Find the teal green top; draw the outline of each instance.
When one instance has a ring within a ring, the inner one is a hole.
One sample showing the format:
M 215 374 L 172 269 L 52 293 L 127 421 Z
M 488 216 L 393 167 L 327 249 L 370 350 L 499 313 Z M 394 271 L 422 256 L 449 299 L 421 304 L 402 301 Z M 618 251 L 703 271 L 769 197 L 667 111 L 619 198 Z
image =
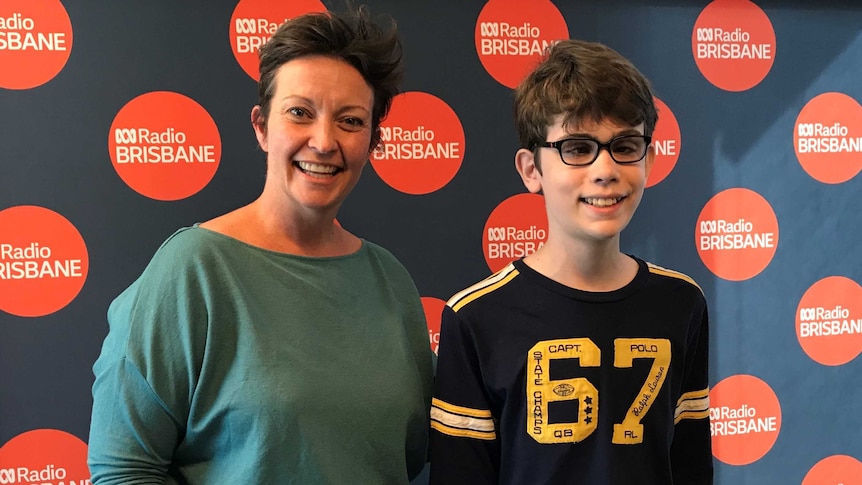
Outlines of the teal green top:
M 161 246 L 141 276 L 112 303 L 108 311 L 110 330 L 94 368 L 93 405 L 88 460 L 94 485 L 144 483 L 195 484 L 406 484 L 423 469 L 426 456 L 432 374 L 432 358 L 421 301 L 409 273 L 387 250 L 365 240 L 358 252 L 338 257 L 313 258 L 268 251 L 196 226 L 179 230 Z

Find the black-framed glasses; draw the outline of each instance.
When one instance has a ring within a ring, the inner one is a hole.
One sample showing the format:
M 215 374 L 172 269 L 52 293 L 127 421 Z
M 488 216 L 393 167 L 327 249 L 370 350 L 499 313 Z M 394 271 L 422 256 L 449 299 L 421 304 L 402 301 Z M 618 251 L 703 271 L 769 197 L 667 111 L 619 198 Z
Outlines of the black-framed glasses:
M 651 136 L 641 135 L 624 135 L 612 139 L 606 143 L 602 143 L 595 139 L 586 137 L 568 138 L 553 142 L 545 142 L 534 145 L 534 149 L 538 147 L 547 147 L 557 149 L 564 164 L 572 166 L 586 166 L 595 162 L 601 149 L 606 149 L 614 161 L 619 164 L 629 164 L 641 161 L 645 156 L 651 141 Z

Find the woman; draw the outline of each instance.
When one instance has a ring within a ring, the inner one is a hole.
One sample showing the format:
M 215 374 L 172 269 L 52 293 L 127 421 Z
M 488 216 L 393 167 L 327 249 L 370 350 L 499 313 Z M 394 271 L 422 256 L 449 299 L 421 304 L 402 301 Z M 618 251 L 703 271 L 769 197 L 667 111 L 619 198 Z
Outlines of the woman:
M 259 145 L 267 155 L 267 176 L 261 196 L 249 205 L 193 227 L 180 229 L 163 244 L 141 276 L 112 303 L 108 313 L 110 330 L 93 370 L 96 376 L 88 459 L 94 484 L 132 483 L 405 484 L 420 472 L 425 461 L 432 366 L 420 296 L 406 270 L 389 252 L 344 230 L 334 220 L 340 205 L 355 185 L 372 149 L 379 143 L 379 123 L 388 110 L 403 72 L 401 49 L 394 25 L 387 31 L 372 23 L 364 6 L 346 14 L 307 14 L 284 23 L 260 52 L 259 105 L 252 109 L 251 120 Z

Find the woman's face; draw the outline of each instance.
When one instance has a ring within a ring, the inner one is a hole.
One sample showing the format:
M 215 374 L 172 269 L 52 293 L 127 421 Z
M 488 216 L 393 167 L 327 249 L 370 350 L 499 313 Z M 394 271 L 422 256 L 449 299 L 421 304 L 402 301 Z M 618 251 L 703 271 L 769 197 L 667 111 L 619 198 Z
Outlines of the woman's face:
M 284 64 L 279 68 L 274 80 L 274 91 L 267 119 L 262 121 L 260 107 L 256 106 L 252 111 L 252 121 L 260 147 L 267 153 L 267 177 L 263 197 L 290 215 L 308 216 L 321 214 L 334 217 L 340 205 L 355 185 L 367 161 L 371 149 L 373 90 L 354 67 L 339 59 L 322 56 L 310 56 L 295 59 Z

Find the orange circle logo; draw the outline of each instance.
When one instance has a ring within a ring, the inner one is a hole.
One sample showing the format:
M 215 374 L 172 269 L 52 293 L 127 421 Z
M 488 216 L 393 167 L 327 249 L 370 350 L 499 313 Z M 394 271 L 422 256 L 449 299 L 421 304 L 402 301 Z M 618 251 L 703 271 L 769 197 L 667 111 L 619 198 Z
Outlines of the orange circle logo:
M 862 107 L 856 100 L 845 94 L 836 92 L 830 92 L 819 95 L 808 102 L 797 117 L 794 134 L 794 148 L 799 162 L 804 170 L 813 178 L 823 183 L 836 184 L 849 180 L 862 170 Z
M 446 302 L 440 299 L 432 297 L 421 297 L 421 299 L 428 328 L 430 345 L 433 352 L 436 354 L 438 353 L 440 338 L 440 332 L 442 312 L 445 306 Z
M 483 8 L 478 17 L 475 29 L 475 42 L 477 53 L 484 68 L 497 82 L 510 88 L 515 88 L 537 64 L 548 47 L 562 39 L 570 38 L 565 20 L 560 12 L 550 0 L 536 0 L 529 2 L 514 0 L 490 0 Z
M 459 170 L 464 157 L 465 135 L 459 118 L 449 105 L 433 95 L 422 92 L 406 92 L 395 97 L 388 115 L 381 125 L 381 144 L 372 152 L 371 163 L 376 173 L 391 187 L 407 194 L 420 195 L 436 191 L 451 181 Z
M 771 205 L 756 192 L 742 188 L 732 188 L 715 195 L 703 208 L 698 218 L 695 233 L 695 241 L 700 257 L 707 268 L 716 275 L 726 280 L 739 281 L 748 279 L 760 273 L 772 260 L 778 244 L 778 223 Z
M 681 144 L 681 135 L 678 121 L 668 106 L 658 98 L 653 98 L 655 103 L 659 116 L 652 138 L 652 144 L 656 152 L 654 162 L 649 176 L 646 183 L 646 187 L 651 187 L 663 181 L 671 172 L 678 161 Z
M 89 263 L 87 248 L 78 230 L 63 216 L 51 210 L 36 206 L 17 206 L 0 211 L 0 309 L 14 315 L 26 317 L 38 317 L 53 313 L 63 308 L 77 297 L 87 278 Z
M 747 90 L 759 84 L 770 71 L 774 61 L 776 42 L 775 34 L 771 21 L 763 10 L 749 0 L 714 0 L 702 10 L 695 23 L 692 35 L 692 49 L 697 67 L 705 78 L 715 86 L 721 89 L 734 92 Z
M 87 445 L 74 435 L 54 429 L 40 429 L 26 432 L 13 438 L 0 448 L 0 484 L 52 484 L 69 483 L 89 484 L 91 478 L 87 464 Z
M 326 12 L 326 8 L 320 0 L 292 0 L 288 2 L 268 0 L 240 0 L 234 10 L 230 21 L 229 32 L 231 48 L 236 59 L 243 71 L 256 81 L 260 80 L 258 52 L 261 46 L 265 44 L 281 24 L 294 17 L 313 12 Z
M 108 145 L 114 168 L 122 180 L 131 188 L 140 194 L 157 200 L 170 201 L 186 198 L 198 192 L 208 184 L 217 170 L 221 155 L 221 141 L 217 126 L 206 110 L 193 100 L 178 93 L 160 91 L 143 94 L 128 102 L 115 117 L 110 128 Z
M 852 457 L 845 455 L 834 455 L 823 459 L 819 462 L 808 472 L 803 480 L 802 485 L 862 485 L 862 463 Z
M 862 287 L 851 279 L 840 276 L 830 276 L 817 282 L 808 289 L 800 300 L 796 314 L 796 332 L 800 345 L 809 357 L 820 364 L 834 366 L 846 364 L 859 355 L 862 350 Z
M 515 195 L 506 199 L 493 210 L 486 223 L 483 232 L 483 251 L 487 264 L 492 272 L 498 271 L 514 260 L 531 254 L 543 246 L 547 239 L 548 224 L 544 198 L 537 194 L 526 193 Z
M 44 0 L 36 2 L 32 0 L 3 0 L 0 4 L 0 66 L 4 66 L 0 73 L 0 87 L 19 90 L 37 87 L 51 80 L 63 69 L 71 53 L 73 34 L 71 22 L 67 12 L 59 0 Z
M 778 399 L 770 386 L 758 378 L 750 375 L 734 375 L 723 380 L 710 391 L 710 425 L 713 454 L 716 459 L 731 465 L 746 465 L 757 461 L 770 451 L 777 439 L 781 426 L 781 411 Z

